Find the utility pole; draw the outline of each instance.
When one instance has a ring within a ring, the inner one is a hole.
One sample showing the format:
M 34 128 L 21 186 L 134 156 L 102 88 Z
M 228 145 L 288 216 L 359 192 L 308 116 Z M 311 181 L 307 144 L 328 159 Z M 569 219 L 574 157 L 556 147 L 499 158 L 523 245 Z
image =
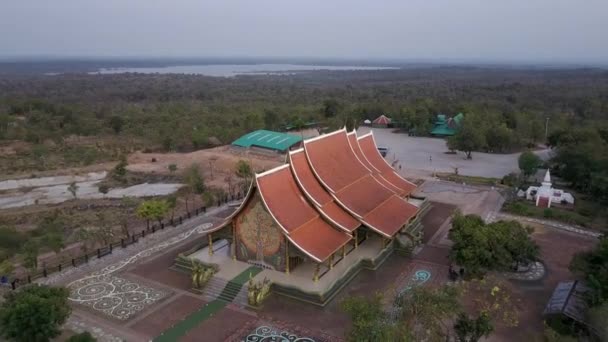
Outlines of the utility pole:
M 547 143 L 548 135 L 548 131 L 549 117 L 546 117 L 545 134 L 545 143 Z

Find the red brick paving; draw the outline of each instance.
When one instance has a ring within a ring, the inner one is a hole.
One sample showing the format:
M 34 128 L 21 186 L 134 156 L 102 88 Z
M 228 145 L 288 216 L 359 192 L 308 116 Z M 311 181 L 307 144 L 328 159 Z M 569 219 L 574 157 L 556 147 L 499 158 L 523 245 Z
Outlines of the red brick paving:
M 206 303 L 201 299 L 186 295 L 180 295 L 179 297 L 163 307 L 143 318 L 134 324 L 131 328 L 137 332 L 152 339 L 189 315 L 202 307 Z
M 206 240 L 206 237 L 201 237 L 199 238 L 173 249 L 159 256 L 144 263 L 140 264 L 129 270 L 132 273 L 158 282 L 174 288 L 185 290 L 189 290 L 191 287 L 191 277 L 187 274 L 170 269 L 179 253 L 183 252 L 190 249 Z
M 441 265 L 449 266 L 450 262 L 449 259 L 449 255 L 450 249 L 448 248 L 438 247 L 426 245 L 422 249 L 419 253 L 414 256 L 414 260 L 420 260 L 429 262 Z
M 423 217 L 421 221 L 424 227 L 423 243 L 428 243 L 438 230 L 443 223 L 451 216 L 453 212 L 456 208 L 456 206 L 448 204 L 437 202 L 431 202 L 432 207 Z
M 180 339 L 180 342 L 199 342 L 203 341 L 208 342 L 224 342 L 239 329 L 248 323 L 256 321 L 258 319 L 248 314 L 225 307 L 215 315 L 204 321 L 188 332 L 185 336 Z
M 413 260 L 393 254 L 377 271 L 365 270 L 361 271 L 326 307 L 320 307 L 277 295 L 271 296 L 260 311 L 260 317 L 267 320 L 279 319 L 293 325 L 305 327 L 322 331 L 328 335 L 342 338 L 350 328 L 350 320 L 340 307 L 341 301 L 348 296 L 357 295 L 368 296 L 377 292 L 384 293 L 398 278 Z

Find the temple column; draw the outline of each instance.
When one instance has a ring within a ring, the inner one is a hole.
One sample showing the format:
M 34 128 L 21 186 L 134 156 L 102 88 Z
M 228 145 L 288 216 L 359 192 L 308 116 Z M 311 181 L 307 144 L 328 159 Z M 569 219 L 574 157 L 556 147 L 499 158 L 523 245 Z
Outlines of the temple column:
M 358 246 L 358 230 L 355 230 L 354 239 L 354 240 L 355 246 L 354 244 L 355 250 Z
M 330 270 L 333 269 L 333 259 L 334 255 L 333 254 L 331 255 L 330 256 L 328 260 L 329 264 L 329 268 Z
M 212 233 L 208 233 L 208 248 L 209 256 L 212 256 L 213 254 L 213 246 Z
M 346 254 L 346 250 L 344 245 L 342 248 L 342 258 L 345 258 Z
M 289 253 L 289 242 L 285 236 L 284 239 L 285 237 L 286 249 L 285 255 L 286 259 L 286 266 L 285 273 L 288 274 L 290 273 L 290 267 L 289 262 L 290 264 Z
M 319 263 L 316 263 L 315 272 L 314 270 L 313 280 L 314 282 L 318 282 L 319 279 L 320 265 Z

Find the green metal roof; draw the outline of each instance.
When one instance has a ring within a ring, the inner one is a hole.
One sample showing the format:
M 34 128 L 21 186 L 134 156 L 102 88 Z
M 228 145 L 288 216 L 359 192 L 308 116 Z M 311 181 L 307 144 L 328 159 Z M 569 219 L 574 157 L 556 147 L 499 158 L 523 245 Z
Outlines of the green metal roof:
M 232 144 L 237 146 L 246 147 L 255 146 L 280 151 L 286 151 L 293 145 L 301 141 L 303 139 L 299 136 L 289 134 L 264 130 L 257 130 L 247 134 L 234 141 Z
M 451 136 L 455 134 L 456 132 L 455 130 L 447 126 L 447 124 L 441 124 L 443 125 L 438 125 L 434 127 L 432 131 L 430 132 L 432 135 L 443 136 Z

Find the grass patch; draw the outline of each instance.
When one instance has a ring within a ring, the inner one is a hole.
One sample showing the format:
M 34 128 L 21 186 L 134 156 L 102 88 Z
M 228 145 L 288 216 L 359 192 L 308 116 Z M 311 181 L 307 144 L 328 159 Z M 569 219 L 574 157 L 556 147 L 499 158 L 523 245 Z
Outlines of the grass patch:
M 557 221 L 568 224 L 577 225 L 587 228 L 602 230 L 602 218 L 606 215 L 605 210 L 600 209 L 596 210 L 595 206 L 579 199 L 574 211 L 555 207 L 551 208 L 543 208 L 534 206 L 534 202 L 520 199 L 505 204 L 502 209 L 503 211 L 517 215 Z
M 494 178 L 471 176 L 459 175 L 444 173 L 437 173 L 436 176 L 440 179 L 458 183 L 474 184 L 496 186 L 502 186 L 500 179 Z

